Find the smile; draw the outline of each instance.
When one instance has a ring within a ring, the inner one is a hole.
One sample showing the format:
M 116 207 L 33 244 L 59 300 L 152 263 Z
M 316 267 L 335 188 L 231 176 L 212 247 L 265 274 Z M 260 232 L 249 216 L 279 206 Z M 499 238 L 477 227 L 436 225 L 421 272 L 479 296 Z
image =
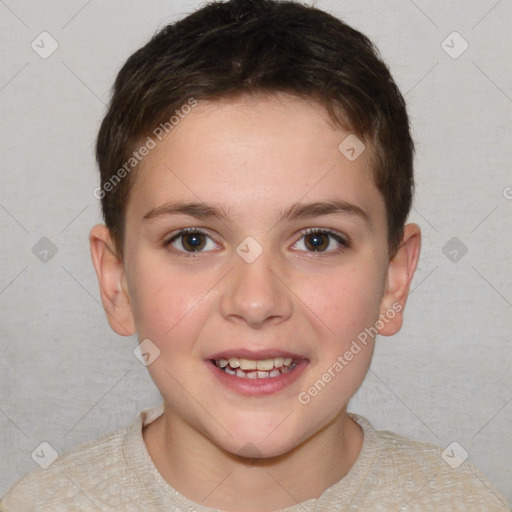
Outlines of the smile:
M 291 371 L 296 367 L 297 361 L 289 357 L 278 357 L 256 360 L 234 357 L 227 359 L 224 358 L 211 360 L 219 369 L 230 375 L 245 379 L 265 379 L 278 377 Z
M 205 362 L 215 381 L 221 384 L 223 388 L 238 395 L 256 397 L 268 396 L 277 393 L 294 384 L 304 373 L 309 364 L 309 359 L 295 353 L 276 349 L 268 349 L 253 351 L 240 347 L 209 355 Z

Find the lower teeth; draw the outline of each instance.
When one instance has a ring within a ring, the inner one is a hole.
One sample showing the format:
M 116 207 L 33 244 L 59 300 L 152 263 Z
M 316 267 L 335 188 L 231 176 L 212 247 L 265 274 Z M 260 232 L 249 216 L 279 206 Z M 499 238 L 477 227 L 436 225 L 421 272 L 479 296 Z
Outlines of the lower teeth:
M 275 368 L 269 371 L 260 371 L 256 370 L 254 371 L 246 372 L 240 369 L 233 369 L 228 365 L 223 368 L 221 368 L 217 365 L 217 367 L 230 375 L 236 376 L 240 378 L 258 379 L 265 378 L 270 378 L 277 377 L 294 369 L 297 363 L 293 363 L 289 366 L 284 366 L 279 369 Z

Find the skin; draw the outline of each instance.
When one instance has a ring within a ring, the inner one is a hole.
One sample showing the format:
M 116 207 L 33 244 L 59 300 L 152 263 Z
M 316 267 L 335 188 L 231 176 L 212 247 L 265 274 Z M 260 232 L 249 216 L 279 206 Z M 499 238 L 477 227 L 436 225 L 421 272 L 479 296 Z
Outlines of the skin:
M 127 208 L 123 258 L 118 257 L 107 227 L 98 224 L 90 233 L 91 253 L 99 281 L 103 304 L 112 328 L 122 336 L 137 333 L 140 341 L 148 338 L 160 349 L 160 356 L 147 368 L 164 399 L 165 413 L 142 432 L 149 453 L 163 478 L 183 495 L 200 504 L 228 511 L 272 511 L 314 498 L 348 473 L 361 451 L 363 430 L 347 415 L 346 407 L 367 373 L 373 351 L 373 339 L 307 404 L 299 403 L 298 394 L 309 389 L 363 331 L 385 315 L 388 320 L 378 333 L 394 335 L 402 326 L 402 310 L 390 318 L 389 310 L 404 306 L 420 252 L 420 230 L 415 224 L 406 225 L 402 246 L 390 261 L 384 201 L 372 178 L 369 147 L 354 161 L 349 161 L 337 147 L 350 134 L 334 126 L 321 106 L 284 94 L 210 102 L 203 101 L 141 162 Z M 287 350 L 307 359 L 307 366 L 298 379 L 280 392 L 265 396 L 243 396 L 222 386 L 205 365 L 209 355 L 234 348 Z M 344 212 L 278 221 L 278 213 L 294 204 L 331 200 L 344 201 L 361 209 L 367 216 Z M 226 219 L 164 214 L 144 220 L 145 214 L 170 201 L 198 202 L 225 208 Z M 246 263 L 235 250 L 248 235 L 254 238 L 264 251 L 253 263 Z M 170 246 L 163 244 L 184 227 L 203 229 L 209 236 L 199 237 L 202 252 L 191 252 L 190 235 L 176 239 Z M 350 242 L 346 247 L 329 236 L 303 235 L 306 228 L 327 228 Z M 315 251 L 315 240 L 324 249 Z

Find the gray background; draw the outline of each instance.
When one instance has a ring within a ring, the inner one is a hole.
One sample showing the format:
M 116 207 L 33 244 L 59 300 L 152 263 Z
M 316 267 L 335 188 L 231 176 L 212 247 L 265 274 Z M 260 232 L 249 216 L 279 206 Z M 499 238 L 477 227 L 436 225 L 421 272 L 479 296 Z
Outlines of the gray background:
M 368 378 L 348 408 L 367 417 L 375 426 L 444 447 L 456 440 L 508 499 L 512 502 L 512 323 L 511 220 L 512 198 L 511 150 L 512 84 L 512 4 L 510 0 L 448 1 L 323 1 L 315 3 L 366 33 L 376 43 L 407 99 L 417 147 L 417 194 L 411 220 L 420 223 L 424 235 L 422 256 L 409 301 L 403 330 L 392 338 L 380 338 Z M 100 302 L 97 284 L 89 254 L 88 231 L 99 219 L 99 203 L 92 195 L 98 181 L 93 154 L 94 139 L 116 74 L 123 62 L 161 26 L 201 5 L 198 1 L 170 0 L 120 1 L 44 1 L 0 0 L 0 93 L 2 156 L 0 179 L 0 344 L 0 496 L 22 475 L 37 467 L 30 454 L 44 440 L 60 453 L 130 423 L 138 411 L 161 400 L 144 367 L 132 354 L 138 340 L 116 336 L 108 327 Z M 41 32 L 46 31 L 59 43 L 56 52 L 44 59 L 31 48 L 32 41 L 49 51 L 49 39 L 41 43 Z M 442 47 L 442 41 L 456 30 L 470 46 L 457 58 L 465 43 L 452 35 Z

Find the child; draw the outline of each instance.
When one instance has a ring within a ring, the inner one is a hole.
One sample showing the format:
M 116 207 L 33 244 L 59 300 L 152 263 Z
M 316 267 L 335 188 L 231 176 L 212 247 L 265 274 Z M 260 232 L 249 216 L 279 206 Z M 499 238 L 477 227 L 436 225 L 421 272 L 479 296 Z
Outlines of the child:
M 466 461 L 455 469 L 441 458 L 442 449 L 373 428 L 365 418 L 347 411 L 347 404 L 362 383 L 371 361 L 376 334 L 392 335 L 400 330 L 405 303 L 420 251 L 420 228 L 405 223 L 411 205 L 413 185 L 413 148 L 404 100 L 368 38 L 321 10 L 291 2 L 268 0 L 236 0 L 209 4 L 179 22 L 165 27 L 146 45 L 129 58 L 116 79 L 113 97 L 97 139 L 97 158 L 101 174 L 100 197 L 106 225 L 94 226 L 90 236 L 92 257 L 109 323 L 118 334 L 139 336 L 140 354 L 163 398 L 163 405 L 142 411 L 131 426 L 61 456 L 47 469 L 33 472 L 12 488 L 0 504 L 0 511 L 45 510 L 101 511 L 214 510 L 256 512 L 313 510 L 508 511 L 507 504 L 480 471 Z

